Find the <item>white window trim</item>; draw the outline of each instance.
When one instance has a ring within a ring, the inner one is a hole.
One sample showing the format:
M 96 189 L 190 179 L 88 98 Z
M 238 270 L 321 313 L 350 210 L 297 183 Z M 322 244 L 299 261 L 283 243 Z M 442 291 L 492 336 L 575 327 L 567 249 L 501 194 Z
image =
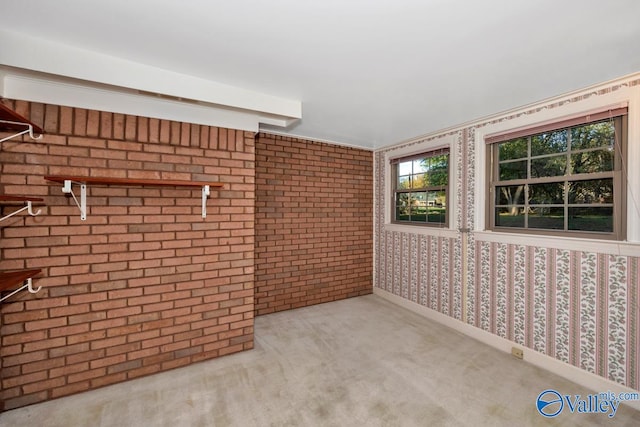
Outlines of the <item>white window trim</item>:
M 451 238 L 457 237 L 458 233 L 455 227 L 456 221 L 456 212 L 458 212 L 457 187 L 457 167 L 458 163 L 457 152 L 457 134 L 447 135 L 427 141 L 423 141 L 409 146 L 400 147 L 386 152 L 384 157 L 385 179 L 384 212 L 384 230 Z M 392 209 L 394 181 L 392 174 L 391 160 L 396 158 L 420 154 L 441 148 L 449 148 L 449 160 L 448 215 L 448 227 L 401 224 L 392 223 Z
M 542 109 L 538 112 L 478 128 L 475 133 L 475 195 L 474 234 L 477 239 L 492 242 L 522 244 L 572 250 L 587 250 L 595 252 L 633 256 L 640 256 L 640 205 L 640 190 L 640 86 L 621 88 L 614 92 L 599 96 L 595 95 L 581 101 L 569 102 L 556 108 L 548 109 L 541 105 Z M 628 176 L 627 193 L 626 239 L 620 241 L 540 235 L 491 231 L 486 229 L 486 201 L 486 151 L 485 136 L 524 127 L 533 126 L 617 105 L 628 104 L 628 128 L 626 164 Z

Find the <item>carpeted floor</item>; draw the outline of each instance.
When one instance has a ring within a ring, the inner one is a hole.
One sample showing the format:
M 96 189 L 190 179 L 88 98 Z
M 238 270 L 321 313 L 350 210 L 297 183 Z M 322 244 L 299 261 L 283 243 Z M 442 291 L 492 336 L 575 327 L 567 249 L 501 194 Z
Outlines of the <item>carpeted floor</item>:
M 536 409 L 536 397 L 547 388 L 567 394 L 585 396 L 593 392 L 464 336 L 373 295 L 369 295 L 256 318 L 256 349 L 140 379 L 44 403 L 9 411 L 0 415 L 0 426 L 118 426 L 506 426 L 548 425 L 577 426 L 602 425 L 640 425 L 640 412 L 621 405 L 612 419 L 604 414 L 577 414 L 565 410 L 554 418 L 544 418 Z

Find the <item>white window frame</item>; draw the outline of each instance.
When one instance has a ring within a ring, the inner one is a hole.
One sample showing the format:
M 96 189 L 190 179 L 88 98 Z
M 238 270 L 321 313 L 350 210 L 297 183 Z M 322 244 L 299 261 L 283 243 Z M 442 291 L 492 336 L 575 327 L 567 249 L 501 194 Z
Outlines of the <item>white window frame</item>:
M 479 240 L 503 243 L 523 244 L 572 250 L 582 250 L 614 254 L 640 256 L 640 206 L 635 205 L 640 202 L 640 86 L 622 88 L 603 95 L 594 95 L 580 101 L 571 102 L 549 109 L 540 104 L 540 111 L 476 128 L 475 133 L 475 172 L 474 233 Z M 486 229 L 486 204 L 490 202 L 485 199 L 487 180 L 487 152 L 485 138 L 491 135 L 568 119 L 574 116 L 584 115 L 594 111 L 621 106 L 628 106 L 627 150 L 626 157 L 627 186 L 626 236 L 621 241 L 533 234 L 492 231 Z M 529 106 L 527 110 L 535 109 L 535 106 Z
M 458 132 L 454 134 L 446 135 L 425 141 L 406 145 L 387 151 L 384 156 L 385 180 L 384 211 L 384 230 L 445 237 L 454 238 L 459 234 L 456 228 L 456 215 L 458 211 L 457 188 L 457 176 L 458 160 L 457 156 Z M 443 148 L 449 148 L 449 161 L 448 208 L 447 212 L 448 226 L 426 226 L 422 224 L 408 224 L 393 223 L 392 206 L 394 198 L 394 183 L 393 168 L 391 164 L 392 159 L 425 153 Z

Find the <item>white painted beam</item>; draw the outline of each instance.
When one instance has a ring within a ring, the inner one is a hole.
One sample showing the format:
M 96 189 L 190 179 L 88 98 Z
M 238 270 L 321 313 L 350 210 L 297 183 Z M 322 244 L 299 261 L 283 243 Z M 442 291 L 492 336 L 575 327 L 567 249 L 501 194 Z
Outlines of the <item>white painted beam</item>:
M 287 99 L 248 90 L 197 77 L 182 74 L 92 51 L 0 29 L 0 64 L 21 69 L 30 70 L 123 88 L 138 90 L 217 105 L 217 106 L 243 110 L 267 116 L 274 116 L 281 120 L 301 119 L 301 101 Z
M 82 85 L 32 73 L 20 73 L 15 70 L 0 67 L 0 95 L 7 98 L 84 108 L 102 111 L 127 114 L 213 126 L 257 132 L 259 128 L 259 115 L 254 112 L 231 110 L 208 105 L 183 102 L 140 94 L 115 88 L 105 88 Z

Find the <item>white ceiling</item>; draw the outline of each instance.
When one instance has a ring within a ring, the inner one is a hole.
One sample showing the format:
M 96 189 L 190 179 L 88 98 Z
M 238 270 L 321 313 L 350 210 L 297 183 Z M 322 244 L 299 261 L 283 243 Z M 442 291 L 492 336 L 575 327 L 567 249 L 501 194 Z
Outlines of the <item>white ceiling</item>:
M 211 91 L 222 85 L 288 102 L 301 101 L 303 118 L 285 128 L 262 124 L 261 129 L 319 140 L 370 148 L 378 148 L 634 72 L 640 71 L 640 0 L 269 0 L 119 0 L 99 1 L 77 0 L 2 0 L 0 28 L 13 34 L 49 42 L 53 48 L 71 47 L 176 73 L 211 83 Z M 80 65 L 83 80 L 101 82 L 99 66 L 88 61 Z M 43 61 L 44 71 L 62 75 L 72 74 Z M 177 82 L 170 96 L 198 99 L 186 90 L 184 96 Z M 146 89 L 133 80 L 122 87 Z M 30 68 L 23 65 L 6 60 L 4 65 Z M 200 101 L 216 102 L 214 97 Z M 118 78 L 127 80 L 127 72 Z

